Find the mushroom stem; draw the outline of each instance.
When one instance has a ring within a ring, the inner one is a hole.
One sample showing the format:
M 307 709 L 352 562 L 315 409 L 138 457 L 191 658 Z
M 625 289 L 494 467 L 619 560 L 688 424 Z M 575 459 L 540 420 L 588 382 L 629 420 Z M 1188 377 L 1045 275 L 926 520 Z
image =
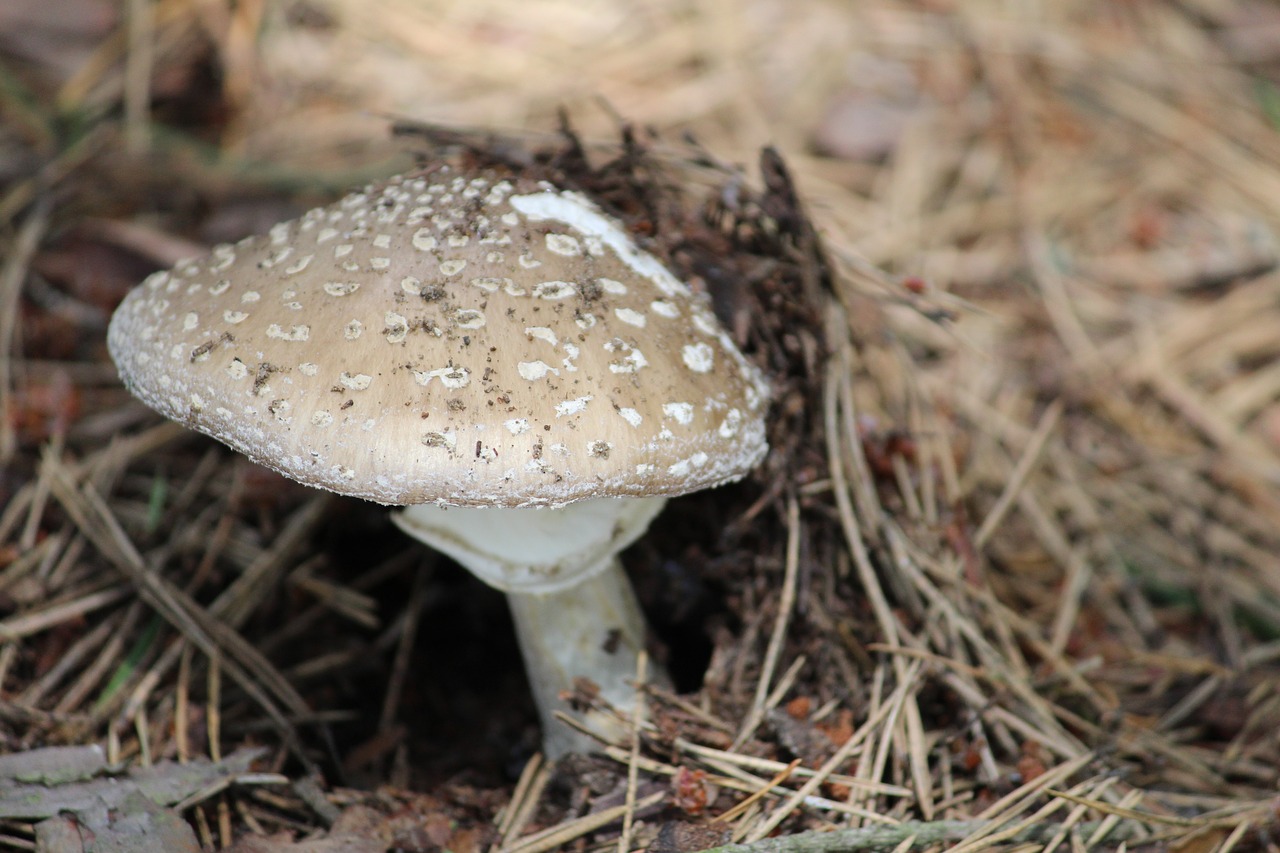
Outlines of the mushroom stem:
M 645 621 L 624 570 L 616 557 L 609 557 L 607 567 L 575 586 L 556 592 L 537 594 L 510 593 L 508 598 L 533 695 L 540 715 L 544 734 L 544 751 L 552 760 L 568 752 L 586 753 L 599 747 L 592 738 L 565 725 L 554 717 L 555 710 L 569 710 L 561 694 L 572 690 L 575 679 L 586 678 L 598 686 L 600 698 L 624 713 L 637 712 L 634 681 L 639 654 L 645 647 Z M 627 734 L 623 721 L 603 710 L 590 709 L 581 718 L 588 731 L 613 741 Z M 665 681 L 665 673 L 650 666 L 650 680 Z
M 429 504 L 409 506 L 392 517 L 403 531 L 454 558 L 481 580 L 506 592 L 544 732 L 544 752 L 553 759 L 569 751 L 589 752 L 598 746 L 590 737 L 573 731 L 555 718 L 555 710 L 569 710 L 559 694 L 572 690 L 576 678 L 585 677 L 600 687 L 600 697 L 625 713 L 635 709 L 634 679 L 638 657 L 645 645 L 646 623 L 616 554 L 640 536 L 665 503 L 665 498 L 599 498 L 576 502 L 560 508 L 444 508 Z M 608 714 L 592 710 L 583 719 L 589 730 L 608 739 L 620 734 L 619 723 Z M 651 666 L 651 680 L 666 682 L 665 672 Z

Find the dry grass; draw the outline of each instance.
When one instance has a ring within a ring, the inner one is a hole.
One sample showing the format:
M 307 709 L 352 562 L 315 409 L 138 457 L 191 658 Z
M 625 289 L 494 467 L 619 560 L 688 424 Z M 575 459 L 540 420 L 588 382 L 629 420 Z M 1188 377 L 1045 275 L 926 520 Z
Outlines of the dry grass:
M 167 0 L 123 4 L 78 0 L 75 38 L 40 27 L 41 3 L 0 11 L 0 408 L 0 607 L 0 732 L 6 753 L 57 743 L 104 743 L 113 762 L 220 754 L 245 741 L 265 742 L 294 787 L 220 792 L 188 811 L 209 850 L 242 836 L 331 825 L 358 803 L 416 816 L 434 845 L 519 851 L 753 844 L 760 850 L 930 846 L 1040 850 L 1162 846 L 1188 850 L 1275 849 L 1280 751 L 1280 137 L 1275 131 L 1280 15 L 1248 2 L 870 3 L 646 0 L 632 3 L 382 0 L 282 3 Z M 386 533 L 384 521 L 269 477 L 142 411 L 117 386 L 101 342 L 106 315 L 128 284 L 201 242 L 238 236 L 407 162 L 406 142 L 386 134 L 388 117 L 503 132 L 507 149 L 551 147 L 562 106 L 599 162 L 615 153 L 619 115 L 640 128 L 658 174 L 745 211 L 781 195 L 764 192 L 754 164 L 764 143 L 781 151 L 825 254 L 797 227 L 766 247 L 777 262 L 736 290 L 738 329 L 777 380 L 775 457 L 754 482 L 723 499 L 687 503 L 685 526 L 644 547 L 634 566 L 704 568 L 714 580 L 709 661 L 701 690 L 678 696 L 652 690 L 652 719 L 599 760 L 553 771 L 533 758 L 516 784 L 501 779 L 530 717 L 502 710 L 472 768 L 421 720 L 483 714 L 484 703 L 520 694 L 509 664 L 493 664 L 487 693 L 443 672 L 444 697 L 415 669 L 462 581 L 394 540 L 365 553 L 333 532 L 335 520 Z M 0 846 L 31 849 L 29 826 L 7 823 Z M 330 736 L 365 716 L 357 741 Z M 372 684 L 378 698 L 355 710 L 351 698 Z M 352 787 L 315 786 L 340 768 Z

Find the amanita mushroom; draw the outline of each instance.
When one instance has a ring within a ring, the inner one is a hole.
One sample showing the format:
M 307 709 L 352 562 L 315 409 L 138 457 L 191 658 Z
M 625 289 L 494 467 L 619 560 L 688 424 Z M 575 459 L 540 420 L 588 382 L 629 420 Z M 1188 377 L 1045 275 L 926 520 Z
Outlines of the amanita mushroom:
M 551 756 L 592 744 L 552 718 L 576 676 L 590 678 L 612 704 L 630 709 L 637 656 L 644 646 L 645 622 L 615 554 L 642 534 L 667 497 L 738 480 L 764 457 L 767 389 L 759 371 L 739 352 L 703 301 L 585 197 L 541 182 L 439 166 L 395 178 L 199 259 L 153 275 L 127 296 L 112 319 L 107 342 L 126 386 L 151 407 L 304 484 L 405 509 L 394 517 L 400 528 L 455 558 L 483 580 L 507 593 L 544 730 L 544 745 Z

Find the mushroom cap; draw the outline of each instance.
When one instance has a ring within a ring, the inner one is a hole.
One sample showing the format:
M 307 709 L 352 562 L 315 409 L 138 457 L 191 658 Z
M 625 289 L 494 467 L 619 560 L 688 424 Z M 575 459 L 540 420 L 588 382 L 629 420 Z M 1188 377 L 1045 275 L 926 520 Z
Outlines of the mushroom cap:
M 272 229 L 150 277 L 126 297 L 112 318 L 107 341 L 125 385 L 149 406 L 302 483 L 386 504 L 432 503 L 466 506 L 555 506 L 597 496 L 676 495 L 738 479 L 760 461 L 767 449 L 763 420 L 768 394 L 762 375 L 736 348 L 705 303 L 584 196 L 541 182 L 437 166 L 397 177 Z

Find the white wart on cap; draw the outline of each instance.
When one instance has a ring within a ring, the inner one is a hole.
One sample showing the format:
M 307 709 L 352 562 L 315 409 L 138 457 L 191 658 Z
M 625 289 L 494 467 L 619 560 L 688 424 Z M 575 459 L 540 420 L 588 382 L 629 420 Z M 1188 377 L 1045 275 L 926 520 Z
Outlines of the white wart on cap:
M 110 323 L 108 345 L 128 388 L 155 410 L 208 434 L 299 482 L 387 504 L 439 503 L 466 506 L 554 506 L 597 496 L 676 495 L 738 479 L 765 455 L 766 383 L 719 326 L 707 305 L 585 197 L 544 183 L 438 168 L 405 175 L 242 241 L 152 276 L 127 296 Z

